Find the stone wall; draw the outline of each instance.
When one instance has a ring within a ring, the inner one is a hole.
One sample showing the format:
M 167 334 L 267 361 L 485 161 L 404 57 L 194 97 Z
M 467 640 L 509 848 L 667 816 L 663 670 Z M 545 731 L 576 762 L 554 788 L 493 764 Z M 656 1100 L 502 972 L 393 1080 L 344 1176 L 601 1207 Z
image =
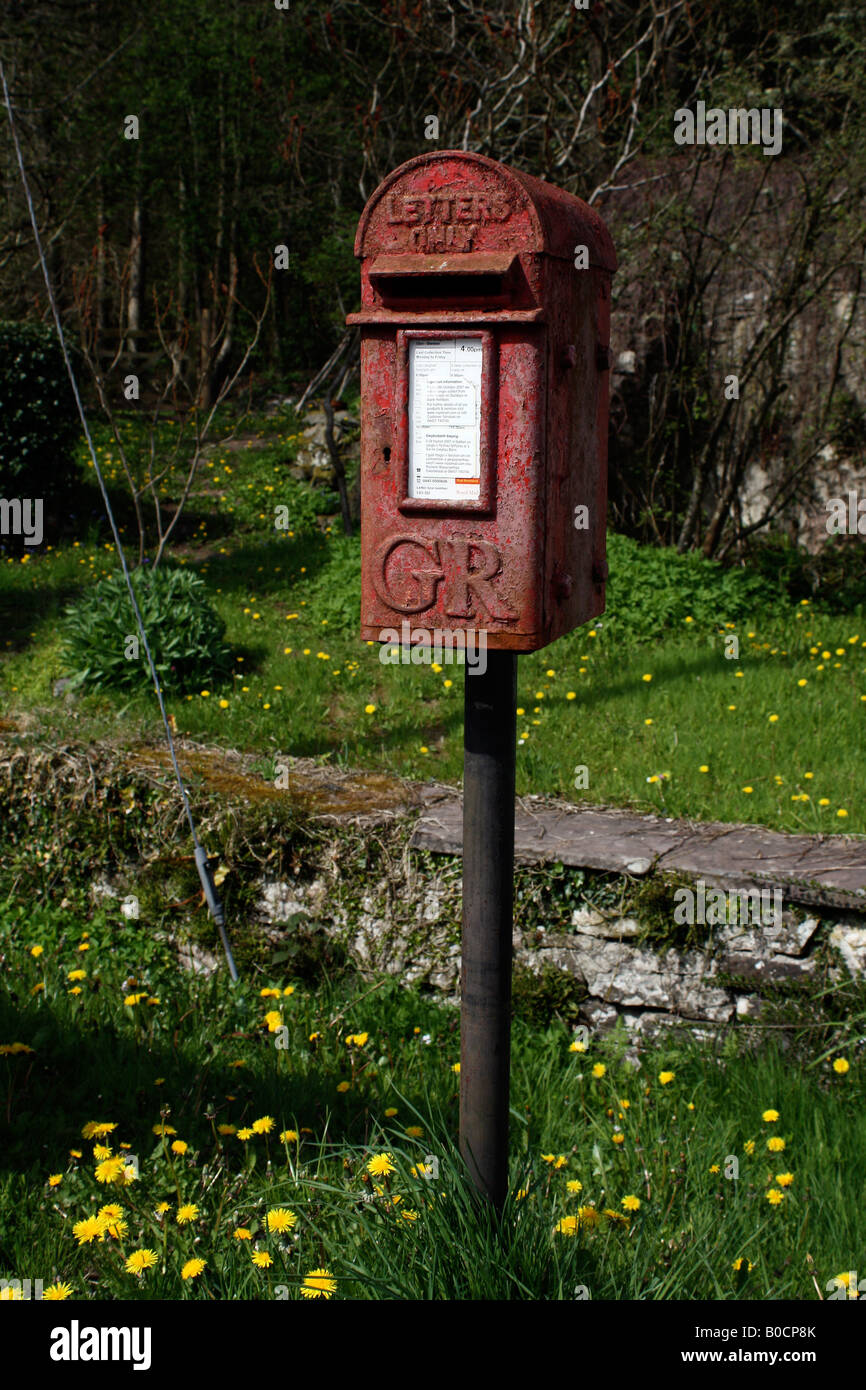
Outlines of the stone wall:
M 860 978 L 866 973 L 866 916 L 834 909 L 831 917 L 806 916 L 787 907 L 778 925 L 754 927 L 731 924 L 708 929 L 708 939 L 699 950 L 656 949 L 645 941 L 646 927 L 635 919 L 589 907 L 573 909 L 569 931 L 523 930 L 517 917 L 513 938 L 515 961 L 538 973 L 548 964 L 571 975 L 583 996 L 580 1019 L 593 1029 L 608 1029 L 621 1015 L 627 1026 L 641 1032 L 683 1020 L 720 1025 L 737 1018 L 760 1018 L 768 988 L 812 979 L 824 959 L 831 979 Z M 446 890 L 434 881 L 423 886 L 415 876 L 413 901 L 395 891 L 392 878 L 371 886 L 356 913 L 334 900 L 333 884 L 321 878 L 301 886 L 273 880 L 262 884 L 257 909 L 276 940 L 297 915 L 329 918 L 329 930 L 343 940 L 360 969 L 398 974 L 407 982 L 437 990 L 452 1003 L 459 1000 L 460 946 L 453 910 L 459 907 L 459 878 Z

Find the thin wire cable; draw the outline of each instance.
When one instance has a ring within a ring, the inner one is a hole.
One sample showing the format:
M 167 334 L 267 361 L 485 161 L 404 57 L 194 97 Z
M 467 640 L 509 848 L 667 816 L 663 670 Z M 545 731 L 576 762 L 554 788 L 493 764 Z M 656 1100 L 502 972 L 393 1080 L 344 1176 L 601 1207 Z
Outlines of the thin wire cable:
M 147 662 L 154 684 L 174 770 L 194 844 L 196 865 L 209 908 L 218 928 L 232 979 L 236 982 L 238 975 L 224 923 L 224 913 L 212 879 L 207 855 L 198 838 L 187 794 L 177 760 L 171 729 L 166 712 L 161 688 L 106 488 L 92 440 L 87 419 L 67 347 L 37 224 L 33 202 L 24 164 L 3 64 L 0 58 L 0 79 L 11 128 L 12 137 L 45 284 L 67 370 L 81 422 L 109 520 L 117 552 L 132 604 Z

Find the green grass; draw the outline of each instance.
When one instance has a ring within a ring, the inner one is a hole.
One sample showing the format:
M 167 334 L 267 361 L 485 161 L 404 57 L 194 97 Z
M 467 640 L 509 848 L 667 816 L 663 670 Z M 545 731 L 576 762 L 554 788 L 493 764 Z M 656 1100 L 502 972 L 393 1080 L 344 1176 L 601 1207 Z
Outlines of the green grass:
M 789 830 L 866 832 L 862 777 L 866 700 L 866 616 L 835 614 L 825 605 L 793 605 L 755 575 L 613 538 L 610 542 L 609 606 L 606 616 L 519 663 L 518 789 L 703 819 L 751 821 Z M 357 639 L 360 548 L 316 514 L 334 500 L 290 479 L 286 468 L 298 441 L 285 423 L 261 422 L 263 434 L 254 447 L 216 454 L 205 466 L 175 558 L 198 569 L 225 621 L 235 669 L 233 677 L 168 702 L 180 730 L 191 737 L 260 752 L 275 763 L 278 754 L 314 756 L 415 777 L 459 781 L 462 771 L 463 669 L 381 665 L 377 647 Z M 158 733 L 154 696 L 80 696 L 71 714 L 50 692 L 63 670 L 57 622 L 66 603 L 116 566 L 115 556 L 94 519 L 76 542 L 62 537 L 56 548 L 0 564 L 0 611 L 5 629 L 0 688 L 6 710 L 40 712 L 47 727 L 78 735 Z M 274 529 L 274 507 L 289 506 L 290 530 Z M 119 471 L 105 444 L 109 485 L 119 488 Z M 739 642 L 738 660 L 725 655 L 731 637 Z
M 756 1049 L 737 1029 L 721 1044 L 678 1036 L 642 1050 L 637 1070 L 619 1033 L 576 1053 L 562 1023 L 530 1028 L 514 1021 L 510 1193 L 499 1227 L 467 1187 L 456 1150 L 459 1015 L 393 981 L 345 975 L 309 991 L 273 970 L 232 988 L 224 972 L 207 979 L 180 973 L 170 949 L 109 903 L 84 924 L 59 905 L 0 905 L 0 1043 L 32 1048 L 0 1056 L 0 1277 L 67 1281 L 76 1299 L 295 1298 L 311 1270 L 327 1269 L 343 1299 L 810 1299 L 838 1274 L 857 1267 L 865 1236 L 860 1158 L 866 1141 L 863 1068 L 853 1030 L 792 1063 L 771 1041 Z M 96 1143 L 137 1158 L 139 1178 L 131 1183 L 97 1181 Z M 112 1202 L 122 1210 L 122 1233 L 79 1242 L 74 1227 Z M 153 1250 L 157 1263 L 139 1278 L 124 1263 L 138 1249 Z M 296 1219 L 285 1235 L 268 1230 L 267 1213 L 285 1206 Z M 367 1171 L 373 1157 L 388 1153 L 394 1170 L 380 1180 Z M 185 1281 L 180 1272 L 192 1257 L 207 1261 L 203 1273 Z M 279 1011 L 286 1033 L 268 1032 L 265 1014 Z M 410 1170 L 433 1159 L 439 1174 L 426 1180 Z M 114 1126 L 105 1137 L 81 1134 L 93 1122 Z M 180 1226 L 178 1209 L 194 1203 L 196 1218 Z M 257 1269 L 251 1252 L 268 1253 L 273 1264 Z M 851 1061 L 845 1074 L 831 1066 L 841 1054 Z M 769 1153 L 769 1137 L 784 1139 L 784 1151 Z

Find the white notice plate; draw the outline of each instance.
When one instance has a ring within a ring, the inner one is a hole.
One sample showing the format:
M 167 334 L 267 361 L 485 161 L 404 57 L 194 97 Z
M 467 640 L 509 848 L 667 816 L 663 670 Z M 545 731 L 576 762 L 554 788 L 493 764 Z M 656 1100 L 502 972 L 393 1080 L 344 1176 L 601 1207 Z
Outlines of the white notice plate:
M 451 338 L 442 340 L 409 339 L 409 459 L 408 496 L 417 499 L 476 502 L 480 499 L 480 474 L 482 343 L 481 338 Z

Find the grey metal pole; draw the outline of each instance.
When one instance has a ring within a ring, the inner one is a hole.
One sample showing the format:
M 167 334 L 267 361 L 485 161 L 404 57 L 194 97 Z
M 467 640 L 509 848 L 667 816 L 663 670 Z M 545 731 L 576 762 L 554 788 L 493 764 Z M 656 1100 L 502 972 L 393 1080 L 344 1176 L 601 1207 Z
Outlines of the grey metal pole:
M 510 652 L 488 651 L 485 674 L 475 673 L 467 664 L 464 681 L 465 699 L 463 804 L 463 912 L 461 994 L 461 1061 L 459 1145 L 476 1186 L 500 1210 L 507 1192 L 508 1156 L 516 727 L 517 655 Z

